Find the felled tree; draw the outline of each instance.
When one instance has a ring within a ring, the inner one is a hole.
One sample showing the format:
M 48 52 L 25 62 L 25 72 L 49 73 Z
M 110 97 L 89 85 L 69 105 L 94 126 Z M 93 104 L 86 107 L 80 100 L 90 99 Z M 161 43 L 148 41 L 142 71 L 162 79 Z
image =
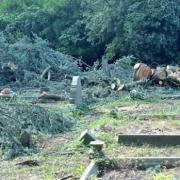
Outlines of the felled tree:
M 17 66 L 16 75 L 16 79 L 21 82 L 24 83 L 29 82 L 29 79 L 33 80 L 35 79 L 42 78 L 42 74 L 46 68 L 50 67 L 47 71 L 51 73 L 49 79 L 58 81 L 63 80 L 66 74 L 71 75 L 77 75 L 81 72 L 74 58 L 73 57 L 65 55 L 61 53 L 50 48 L 48 42 L 44 40 L 43 40 L 35 35 L 33 39 L 31 39 L 25 36 L 17 42 L 14 44 L 9 44 L 6 40 L 3 34 L 1 32 L 0 36 L 1 52 L 1 67 L 5 64 L 12 63 Z M 47 78 L 44 74 L 43 78 Z

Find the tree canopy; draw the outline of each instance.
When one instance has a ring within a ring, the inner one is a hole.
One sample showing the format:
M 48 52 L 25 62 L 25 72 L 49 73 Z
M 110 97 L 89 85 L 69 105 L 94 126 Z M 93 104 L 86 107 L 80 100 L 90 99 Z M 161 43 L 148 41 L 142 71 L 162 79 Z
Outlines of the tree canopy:
M 48 40 L 53 48 L 67 54 L 77 57 L 82 57 L 84 61 L 91 65 L 97 60 L 103 57 L 113 61 L 126 55 L 132 55 L 144 62 L 151 64 L 161 64 L 180 63 L 180 1 L 172 0 L 150 0 L 146 1 L 140 0 L 35 0 L 2 0 L 0 8 L 0 30 L 7 34 L 10 43 L 14 43 L 25 34 L 31 38 L 36 34 L 42 38 Z

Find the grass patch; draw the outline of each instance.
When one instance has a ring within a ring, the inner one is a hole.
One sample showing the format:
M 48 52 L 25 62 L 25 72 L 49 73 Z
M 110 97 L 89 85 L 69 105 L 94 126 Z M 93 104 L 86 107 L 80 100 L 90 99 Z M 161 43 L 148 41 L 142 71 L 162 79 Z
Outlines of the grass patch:
M 0 166 L 2 170 L 0 173 L 3 179 L 21 179 L 37 177 L 34 179 L 60 179 L 69 175 L 72 175 L 78 179 L 82 174 L 89 163 L 88 155 L 90 148 L 82 145 L 78 138 L 84 129 L 93 129 L 97 132 L 99 136 L 98 138 L 106 142 L 103 151 L 107 157 L 114 158 L 132 156 L 168 156 L 175 155 L 180 156 L 180 147 L 154 147 L 147 145 L 138 147 L 134 146 L 126 146 L 117 142 L 117 136 L 120 131 L 125 131 L 129 128 L 137 127 L 146 124 L 146 121 L 134 120 L 128 118 L 127 116 L 134 113 L 141 114 L 141 112 L 120 113 L 116 111 L 116 106 L 130 106 L 147 104 L 151 103 L 155 107 L 158 101 L 160 107 L 161 103 L 166 106 L 159 109 L 148 109 L 148 114 L 152 115 L 158 113 L 163 116 L 172 113 L 179 113 L 179 102 L 175 104 L 171 104 L 166 107 L 167 101 L 162 101 L 158 99 L 154 102 L 143 101 L 139 100 L 133 100 L 127 96 L 116 99 L 108 98 L 104 99 L 97 103 L 92 104 L 88 106 L 83 106 L 77 109 L 72 106 L 65 103 L 45 104 L 40 104 L 40 106 L 44 107 L 50 110 L 50 111 L 59 113 L 59 110 L 67 116 L 73 118 L 74 126 L 62 135 L 70 141 L 65 142 L 61 142 L 61 138 L 55 140 L 57 136 L 61 137 L 62 134 L 50 138 L 54 140 L 51 146 L 51 141 L 48 141 L 50 136 L 41 133 L 33 135 L 34 140 L 38 144 L 45 140 L 49 143 L 47 147 L 39 148 L 37 153 L 15 159 L 14 161 L 4 162 L 0 162 Z M 148 121 L 148 127 L 161 128 L 165 125 L 168 127 L 178 127 L 180 124 L 179 120 L 173 120 L 163 121 L 158 119 L 157 121 Z M 35 168 L 23 167 L 18 167 L 14 165 L 17 161 L 22 161 L 27 159 L 37 159 L 43 162 L 40 166 Z M 157 180 L 165 179 L 175 177 L 171 174 L 165 173 L 153 173 L 151 175 L 152 179 Z M 109 111 L 97 113 L 100 108 L 104 108 Z M 64 153 L 73 151 L 75 153 L 68 155 L 61 155 Z M 0 158 L 2 154 L 2 151 L 0 151 Z
M 150 175 L 152 178 L 152 180 L 176 180 L 175 175 L 173 174 L 164 173 L 161 173 L 157 174 Z

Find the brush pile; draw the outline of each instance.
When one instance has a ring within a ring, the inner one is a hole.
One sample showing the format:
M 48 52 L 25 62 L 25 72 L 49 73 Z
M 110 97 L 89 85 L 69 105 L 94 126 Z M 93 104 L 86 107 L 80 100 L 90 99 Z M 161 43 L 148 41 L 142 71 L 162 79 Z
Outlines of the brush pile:
M 47 42 L 38 37 L 34 35 L 34 39 L 30 39 L 25 36 L 21 39 L 13 44 L 8 42 L 4 34 L 2 32 L 0 35 L 0 67 L 1 85 L 5 85 L 8 84 L 13 83 L 13 85 L 17 84 L 17 83 L 25 85 L 36 86 L 41 83 L 44 84 L 48 81 L 61 81 L 65 79 L 66 74 L 71 75 L 80 75 L 82 70 L 78 67 L 77 62 L 73 57 L 66 55 L 52 49 Z
M 18 154 L 22 153 L 24 149 L 24 144 L 22 140 L 24 138 L 23 133 L 27 138 L 27 134 L 25 130 L 27 130 L 34 135 L 42 134 L 56 134 L 72 128 L 74 122 L 72 118 L 68 116 L 64 115 L 64 113 L 60 110 L 57 112 L 52 111 L 37 105 L 24 104 L 14 103 L 10 103 L 5 105 L 3 104 L 0 105 L 0 146 L 6 153 L 10 148 L 11 152 L 6 158 L 8 159 L 12 158 Z

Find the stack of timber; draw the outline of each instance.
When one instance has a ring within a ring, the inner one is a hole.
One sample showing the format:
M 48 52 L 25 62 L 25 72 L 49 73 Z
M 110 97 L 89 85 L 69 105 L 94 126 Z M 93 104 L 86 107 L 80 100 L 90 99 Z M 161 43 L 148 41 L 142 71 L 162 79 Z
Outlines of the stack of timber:
M 111 85 L 111 89 L 114 90 L 120 91 L 125 90 L 129 90 L 139 85 L 141 86 L 145 86 L 154 85 L 163 86 L 180 87 L 180 67 L 176 66 L 172 66 L 168 65 L 167 67 L 156 67 L 156 69 L 153 69 L 149 66 L 145 64 L 141 63 L 137 63 L 134 67 L 134 75 L 133 82 L 125 84 L 120 84 L 119 81 L 114 81 Z

